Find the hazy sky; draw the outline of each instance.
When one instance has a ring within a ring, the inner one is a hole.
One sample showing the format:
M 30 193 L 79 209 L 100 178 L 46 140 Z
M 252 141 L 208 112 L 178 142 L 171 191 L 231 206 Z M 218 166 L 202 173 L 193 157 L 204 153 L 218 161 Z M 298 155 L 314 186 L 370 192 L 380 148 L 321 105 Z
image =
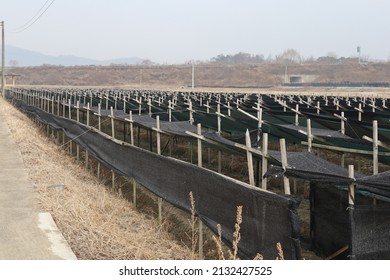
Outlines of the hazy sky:
M 339 56 L 357 56 L 356 47 L 361 46 L 362 55 L 368 56 L 372 59 L 388 59 L 390 55 L 390 0 L 254 0 L 106 0 L 56 0 L 43 16 L 38 21 L 25 31 L 18 33 L 11 32 L 24 25 L 38 12 L 46 0 L 0 0 L 0 20 L 5 20 L 6 34 L 6 44 L 54 55 L 69 54 L 97 59 L 104 59 L 135 56 L 161 63 L 181 63 L 192 59 L 203 60 L 222 54 L 233 54 L 239 52 L 245 52 L 253 54 L 276 55 L 288 48 L 294 48 L 306 57 L 311 56 L 319 57 L 333 51 Z

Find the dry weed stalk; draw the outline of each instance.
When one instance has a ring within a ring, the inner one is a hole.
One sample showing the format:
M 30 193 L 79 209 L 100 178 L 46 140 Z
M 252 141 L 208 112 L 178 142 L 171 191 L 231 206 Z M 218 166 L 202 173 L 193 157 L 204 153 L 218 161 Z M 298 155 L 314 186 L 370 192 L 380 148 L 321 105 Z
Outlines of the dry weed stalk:
M 252 260 L 263 260 L 264 259 L 263 256 L 264 255 L 262 255 L 258 253 L 257 253 L 254 259 Z
M 192 259 L 195 259 L 196 255 L 196 246 L 198 243 L 198 234 L 196 229 L 196 225 L 197 217 L 196 219 L 195 201 L 192 190 L 189 194 L 190 203 L 191 207 L 191 245 Z
M 223 253 L 222 244 L 222 229 L 220 224 L 217 224 L 218 236 L 218 240 L 213 234 L 212 238 L 216 245 L 218 253 L 219 259 L 220 260 L 225 260 L 224 251 Z
M 240 226 L 242 222 L 242 206 L 238 206 L 237 209 L 236 222 L 235 227 L 235 231 L 233 234 L 233 254 L 232 259 L 235 260 L 237 256 L 238 250 L 238 245 L 241 239 L 240 228 Z
M 281 243 L 279 241 L 276 245 L 276 248 L 278 252 L 278 256 L 277 256 L 276 260 L 284 260 L 284 255 Z

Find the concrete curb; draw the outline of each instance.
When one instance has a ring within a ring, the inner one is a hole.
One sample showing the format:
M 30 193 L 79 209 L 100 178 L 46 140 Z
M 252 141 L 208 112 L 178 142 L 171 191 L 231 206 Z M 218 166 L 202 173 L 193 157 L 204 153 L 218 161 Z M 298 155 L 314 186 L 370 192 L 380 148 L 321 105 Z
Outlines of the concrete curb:
M 50 213 L 46 212 L 42 213 L 38 213 L 38 226 L 47 236 L 51 244 L 50 248 L 53 254 L 64 260 L 77 260 L 77 258 L 55 223 Z

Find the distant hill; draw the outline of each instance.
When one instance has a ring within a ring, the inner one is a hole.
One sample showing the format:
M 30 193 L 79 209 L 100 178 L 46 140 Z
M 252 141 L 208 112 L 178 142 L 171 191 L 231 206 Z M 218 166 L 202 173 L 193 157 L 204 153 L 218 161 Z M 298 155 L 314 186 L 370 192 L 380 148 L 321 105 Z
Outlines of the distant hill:
M 29 66 L 52 65 L 74 66 L 81 65 L 102 65 L 104 66 L 114 64 L 122 64 L 133 65 L 142 63 L 143 59 L 136 57 L 121 58 L 106 60 L 97 60 L 81 57 L 70 55 L 64 55 L 56 56 L 46 55 L 38 52 L 16 47 L 7 45 L 6 48 L 6 57 L 5 61 L 7 66 L 16 66 L 11 62 L 16 62 L 17 66 Z

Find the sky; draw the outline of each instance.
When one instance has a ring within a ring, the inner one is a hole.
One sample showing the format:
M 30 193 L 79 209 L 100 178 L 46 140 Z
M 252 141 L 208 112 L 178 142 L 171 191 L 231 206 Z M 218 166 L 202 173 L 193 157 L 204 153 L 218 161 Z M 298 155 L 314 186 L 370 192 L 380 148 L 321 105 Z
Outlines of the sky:
M 124 57 L 138 57 L 160 63 L 182 63 L 192 60 L 207 60 L 220 54 L 234 54 L 240 52 L 255 54 L 262 54 L 266 57 L 281 54 L 285 49 L 294 48 L 305 57 L 317 57 L 326 55 L 331 52 L 341 57 L 357 56 L 357 46 L 361 46 L 361 55 L 374 60 L 379 59 L 386 60 L 390 59 L 390 1 L 386 0 L 247 0 L 83 0 L 55 0 L 48 10 L 33 25 L 21 32 L 17 32 L 33 18 L 45 3 L 49 4 L 52 0 L 0 0 L 0 21 L 5 21 L 5 30 L 6 44 L 39 52 L 50 55 L 73 55 L 102 60 Z

